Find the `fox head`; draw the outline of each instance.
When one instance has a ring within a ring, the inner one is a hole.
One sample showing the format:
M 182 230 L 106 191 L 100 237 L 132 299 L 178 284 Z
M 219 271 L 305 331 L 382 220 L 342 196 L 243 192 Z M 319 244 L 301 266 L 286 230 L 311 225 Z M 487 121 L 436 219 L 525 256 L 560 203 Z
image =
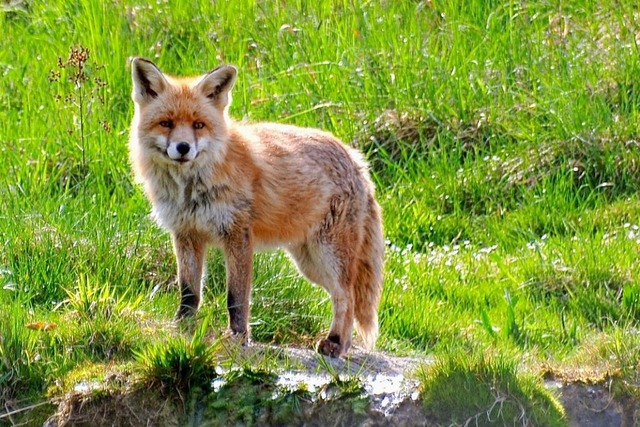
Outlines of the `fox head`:
M 154 63 L 142 58 L 133 58 L 132 65 L 133 90 L 132 95 L 135 106 L 131 145 L 133 156 L 143 156 L 146 162 L 164 164 L 168 166 L 183 167 L 195 162 L 220 160 L 225 156 L 227 133 L 227 111 L 231 99 L 230 92 L 236 79 L 237 71 L 233 66 L 223 65 L 202 76 L 190 78 L 176 78 L 163 74 Z

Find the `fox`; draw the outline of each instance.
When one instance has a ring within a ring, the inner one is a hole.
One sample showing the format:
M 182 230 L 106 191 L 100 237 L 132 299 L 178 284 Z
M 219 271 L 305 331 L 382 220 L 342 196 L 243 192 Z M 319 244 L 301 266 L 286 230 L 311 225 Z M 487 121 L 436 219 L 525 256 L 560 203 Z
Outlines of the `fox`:
M 210 247 L 221 249 L 224 253 L 229 334 L 247 345 L 249 341 L 249 320 L 254 251 L 272 248 L 286 250 L 304 277 L 328 291 L 332 307 L 332 319 L 328 334 L 317 342 L 316 351 L 328 357 L 344 357 L 352 346 L 354 327 L 365 348 L 372 351 L 378 336 L 378 308 L 382 294 L 384 244 L 381 208 L 376 200 L 368 165 L 360 151 L 345 144 L 330 133 L 317 129 L 276 123 L 237 121 L 229 116 L 231 94 L 238 72 L 236 67 L 225 64 L 196 77 L 178 77 L 163 73 L 151 60 L 136 56 L 131 63 L 134 111 L 129 140 L 130 164 L 150 203 L 155 221 L 170 234 L 176 259 L 180 301 L 175 317 L 177 321 L 195 316 L 203 297 L 206 255 Z

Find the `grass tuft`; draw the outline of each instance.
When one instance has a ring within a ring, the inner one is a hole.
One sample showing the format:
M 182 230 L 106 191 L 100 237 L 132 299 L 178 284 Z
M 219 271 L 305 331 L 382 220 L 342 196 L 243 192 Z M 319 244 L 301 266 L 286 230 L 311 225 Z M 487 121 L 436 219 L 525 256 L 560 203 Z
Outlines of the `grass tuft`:
M 522 373 L 515 360 L 502 356 L 488 356 L 459 353 L 444 356 L 436 360 L 435 365 L 424 368 L 421 374 L 421 396 L 427 414 L 439 425 L 475 425 L 479 426 L 502 425 L 526 426 L 531 425 L 566 426 L 563 409 L 553 395 L 545 389 L 540 379 L 530 374 Z
M 164 342 L 155 343 L 135 352 L 134 356 L 140 367 L 143 380 L 152 387 L 160 387 L 166 394 L 175 391 L 181 393 L 186 392 L 193 388 L 208 390 L 212 387 L 212 382 L 218 375 L 216 371 L 216 354 L 221 344 L 211 344 L 205 339 L 209 322 L 205 319 L 196 329 L 189 340 L 183 336 L 169 338 Z

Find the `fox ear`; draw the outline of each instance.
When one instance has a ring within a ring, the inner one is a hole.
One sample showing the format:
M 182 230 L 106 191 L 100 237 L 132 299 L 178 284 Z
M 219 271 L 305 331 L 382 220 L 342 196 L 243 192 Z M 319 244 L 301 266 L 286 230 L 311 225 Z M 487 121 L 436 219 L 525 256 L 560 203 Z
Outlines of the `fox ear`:
M 164 76 L 157 66 L 151 61 L 139 57 L 132 60 L 132 70 L 133 90 L 132 97 L 135 102 L 140 103 L 148 102 L 152 99 L 155 98 L 164 91 L 168 84 Z
M 222 65 L 209 72 L 201 78 L 196 87 L 199 90 L 219 108 L 225 108 L 230 102 L 230 92 L 235 82 L 237 74 L 237 70 L 234 66 L 228 65 Z

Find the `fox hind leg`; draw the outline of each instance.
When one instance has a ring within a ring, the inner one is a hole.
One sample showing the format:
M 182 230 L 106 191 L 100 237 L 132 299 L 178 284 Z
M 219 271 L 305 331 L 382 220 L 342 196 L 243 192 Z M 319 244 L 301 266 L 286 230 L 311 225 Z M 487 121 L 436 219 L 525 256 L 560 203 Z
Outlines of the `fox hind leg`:
M 317 351 L 322 354 L 333 357 L 343 356 L 349 349 L 351 345 L 354 322 L 354 305 L 353 284 L 355 268 L 355 259 L 351 254 L 338 250 L 333 242 L 307 242 L 289 250 L 300 271 L 311 281 L 321 286 L 329 293 L 332 305 L 333 317 L 329 333 L 326 338 L 320 340 L 317 346 Z
M 329 332 L 326 338 L 320 340 L 317 345 L 317 351 L 322 354 L 333 357 L 338 357 L 344 355 L 351 348 L 354 319 L 354 310 L 353 299 L 351 289 L 340 289 L 340 287 L 332 288 L 331 298 L 333 313 L 333 318 Z

